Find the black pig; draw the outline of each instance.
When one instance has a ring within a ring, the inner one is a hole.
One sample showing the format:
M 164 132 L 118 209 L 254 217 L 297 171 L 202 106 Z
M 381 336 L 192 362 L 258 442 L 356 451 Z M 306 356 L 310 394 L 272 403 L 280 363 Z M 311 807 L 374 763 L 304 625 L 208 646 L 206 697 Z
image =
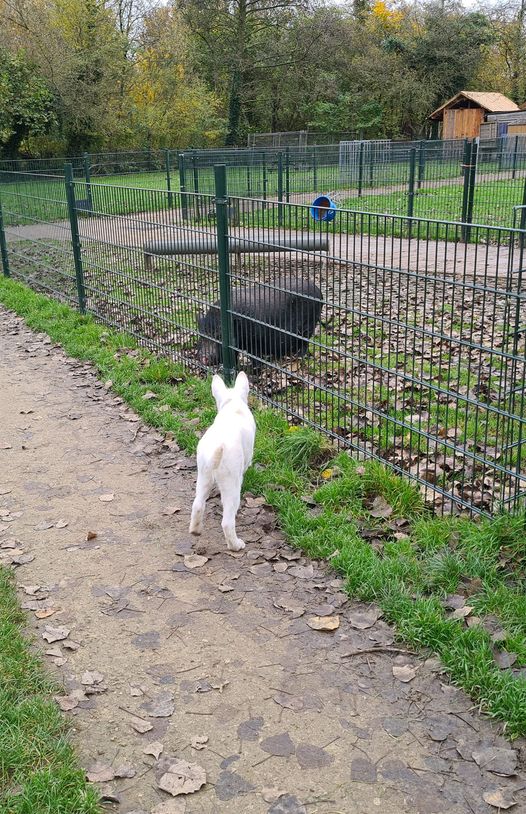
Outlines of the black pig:
M 307 352 L 309 339 L 313 335 L 320 317 L 323 305 L 321 290 L 312 282 L 291 275 L 281 277 L 267 285 L 261 283 L 233 288 L 231 302 L 233 329 L 233 344 L 237 349 L 257 358 L 253 362 L 257 363 L 257 359 L 277 359 L 292 355 L 303 355 Z M 203 363 L 212 368 L 222 363 L 221 320 L 218 300 L 210 308 L 206 314 L 198 319 L 199 332 L 205 336 L 200 339 L 198 346 L 198 356 Z

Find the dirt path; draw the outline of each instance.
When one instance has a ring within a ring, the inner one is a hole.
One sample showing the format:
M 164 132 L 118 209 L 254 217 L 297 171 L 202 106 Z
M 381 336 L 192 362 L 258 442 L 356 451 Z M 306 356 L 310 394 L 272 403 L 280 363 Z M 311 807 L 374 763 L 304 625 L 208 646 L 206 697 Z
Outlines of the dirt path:
M 13 513 L 0 529 L 0 560 L 20 559 L 17 571 L 21 600 L 30 611 L 57 610 L 47 618 L 31 618 L 38 648 L 64 685 L 74 726 L 74 739 L 85 768 L 105 764 L 101 777 L 124 774 L 101 785 L 118 802 L 108 803 L 110 811 L 172 814 L 265 814 L 474 813 L 494 811 L 481 798 L 493 786 L 516 792 L 517 812 L 526 801 L 524 774 L 505 779 L 478 767 L 471 756 L 479 744 L 509 748 L 493 724 L 477 715 L 468 698 L 441 678 L 438 662 L 389 651 L 352 655 L 358 650 L 393 646 L 393 633 L 374 609 L 347 602 L 340 581 L 321 564 L 308 562 L 285 544 L 269 511 L 257 505 L 243 505 L 239 532 L 248 543 L 245 552 L 228 556 L 220 532 L 217 501 L 209 516 L 209 532 L 197 548 L 186 532 L 195 474 L 194 463 L 139 420 L 93 376 L 88 365 L 70 360 L 46 338 L 29 333 L 21 321 L 1 309 L 0 410 L 0 505 Z M 194 794 L 173 800 L 158 788 L 158 780 L 178 758 L 205 768 L 208 783 Z M 306 625 L 310 615 L 340 614 L 342 624 L 335 633 L 316 632 Z M 416 678 L 406 683 L 393 676 L 393 666 L 416 666 Z M 47 644 L 41 634 L 60 627 L 69 629 L 68 638 Z M 152 741 L 164 745 L 158 760 L 144 752 Z M 88 530 L 98 535 L 87 542 Z

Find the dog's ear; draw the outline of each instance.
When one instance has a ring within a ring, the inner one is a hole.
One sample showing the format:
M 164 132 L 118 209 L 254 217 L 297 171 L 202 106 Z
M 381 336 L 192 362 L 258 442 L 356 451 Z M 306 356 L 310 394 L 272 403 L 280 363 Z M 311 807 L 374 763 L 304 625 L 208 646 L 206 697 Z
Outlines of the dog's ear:
M 241 371 L 237 375 L 234 388 L 237 395 L 241 397 L 246 403 L 248 399 L 249 387 L 249 383 L 248 378 L 245 372 Z
M 227 389 L 221 377 L 217 374 L 213 376 L 212 383 L 212 394 L 216 402 L 218 409 L 221 403 L 224 399 L 226 394 Z

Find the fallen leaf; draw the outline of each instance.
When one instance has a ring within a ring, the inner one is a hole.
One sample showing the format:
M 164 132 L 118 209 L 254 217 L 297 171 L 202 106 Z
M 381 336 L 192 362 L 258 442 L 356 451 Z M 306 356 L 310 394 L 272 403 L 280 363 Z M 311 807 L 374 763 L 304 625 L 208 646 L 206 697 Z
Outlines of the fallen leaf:
M 60 529 L 64 528 L 68 526 L 68 521 L 65 521 L 67 520 L 60 518 L 55 524 L 55 528 Z
M 393 512 L 392 506 L 379 494 L 374 500 L 370 509 L 369 508 L 369 512 L 372 517 L 379 518 L 386 518 L 390 517 Z
M 81 680 L 82 685 L 96 685 L 102 682 L 105 676 L 96 671 L 85 671 L 82 675 Z
M 143 750 L 144 754 L 153 756 L 157 761 L 164 749 L 164 745 L 160 742 L 152 742 L 146 746 Z
M 494 651 L 494 658 L 496 662 L 501 669 L 507 669 L 511 667 L 516 661 L 519 656 L 515 653 L 504 651 Z
M 290 794 L 285 794 L 280 796 L 268 810 L 268 814 L 307 814 L 307 809 L 296 797 Z
M 191 742 L 192 748 L 196 750 L 200 750 L 204 749 L 209 740 L 209 737 L 204 735 L 198 735 L 193 738 Z
M 47 608 L 49 609 L 37 610 L 35 613 L 35 617 L 38 619 L 44 619 L 50 617 L 56 613 L 57 613 L 58 609 L 56 608 Z
M 163 515 L 170 516 L 175 514 L 181 511 L 180 507 L 170 506 L 168 506 L 163 509 L 162 514 Z
M 299 697 L 294 696 L 284 692 L 279 692 L 272 697 L 275 702 L 283 708 L 290 709 L 295 712 L 299 711 L 303 709 L 305 705 L 303 699 Z
M 349 621 L 352 627 L 361 630 L 367 629 L 373 626 L 377 622 L 381 615 L 381 611 L 376 608 L 370 608 L 372 609 L 361 611 L 356 611 L 349 614 Z
M 483 793 L 483 798 L 485 802 L 494 807 L 499 809 L 506 810 L 518 804 L 511 796 L 507 790 L 495 789 Z
M 312 564 L 305 566 L 297 565 L 299 566 L 293 566 L 289 568 L 288 573 L 292 576 L 302 579 L 311 579 L 314 574 L 314 569 Z
M 140 734 L 144 734 L 149 731 L 153 730 L 153 725 L 148 722 L 138 718 L 135 718 L 130 723 L 132 728 Z
M 307 619 L 307 625 L 314 630 L 321 631 L 333 631 L 339 628 L 340 622 L 340 617 L 337 615 L 333 616 L 313 616 Z
M 113 501 L 114 497 L 114 493 L 106 493 L 108 494 L 103 494 L 99 496 L 99 501 L 104 502 L 109 502 Z
M 264 506 L 266 501 L 264 497 L 257 497 L 255 498 L 247 494 L 246 493 L 245 498 L 246 507 L 250 508 L 254 508 Z
M 322 479 L 327 480 L 331 479 L 334 473 L 334 469 L 328 468 L 321 472 L 321 475 Z
M 86 540 L 89 541 L 94 539 L 98 537 L 97 532 L 92 531 L 88 531 L 86 535 Z
M 71 696 L 58 696 L 54 698 L 62 711 L 70 711 L 76 708 L 79 704 L 79 699 L 75 697 Z
M 283 733 L 267 738 L 261 742 L 260 747 L 262 750 L 274 756 L 287 757 L 295 753 L 295 746 L 287 731 Z
M 472 752 L 473 759 L 479 767 L 496 774 L 503 776 L 511 776 L 516 773 L 517 759 L 517 753 L 515 750 L 498 747 L 490 747 L 492 746 L 478 749 Z
M 150 701 L 141 705 L 142 709 L 146 711 L 149 717 L 160 718 L 168 717 L 172 715 L 175 709 L 173 692 L 161 692 Z
M 17 565 L 22 565 L 27 564 L 31 562 L 35 559 L 34 555 L 30 554 L 23 554 L 12 558 L 11 563 Z
M 201 555 L 193 554 L 188 554 L 184 556 L 184 564 L 188 569 L 192 569 L 201 567 L 207 562 L 209 558 Z
M 129 764 L 124 764 L 115 769 L 114 776 L 116 778 L 132 778 L 136 775 L 136 771 L 134 767 Z
M 142 397 L 143 400 L 150 400 L 158 398 L 157 394 L 151 391 L 147 391 Z
M 54 525 L 54 521 L 42 521 L 41 523 L 34 527 L 36 531 L 41 531 L 51 529 Z
M 448 617 L 448 619 L 453 620 L 457 620 L 464 619 L 472 613 L 473 607 L 465 605 L 465 606 L 458 608 L 451 613 Z
M 150 814 L 185 814 L 186 810 L 186 801 L 179 799 L 171 799 L 164 801 L 157 805 L 151 810 Z
M 99 783 L 112 781 L 115 777 L 115 774 L 110 764 L 96 763 L 86 772 L 87 779 L 91 782 Z
M 200 789 L 206 782 L 206 772 L 201 766 L 182 760 L 178 760 L 171 765 L 166 773 L 162 775 L 158 784 L 160 789 L 165 791 L 174 796 L 192 793 Z
M 49 643 L 66 639 L 69 635 L 70 631 L 67 627 L 55 627 L 46 626 L 42 635 L 43 639 L 44 639 Z
M 401 681 L 405 683 L 409 682 L 415 678 L 417 672 L 417 668 L 407 664 L 405 665 L 393 665 L 392 669 L 393 675 Z
M 131 685 L 130 688 L 130 693 L 132 697 L 140 697 L 144 695 L 142 688 L 137 686 Z

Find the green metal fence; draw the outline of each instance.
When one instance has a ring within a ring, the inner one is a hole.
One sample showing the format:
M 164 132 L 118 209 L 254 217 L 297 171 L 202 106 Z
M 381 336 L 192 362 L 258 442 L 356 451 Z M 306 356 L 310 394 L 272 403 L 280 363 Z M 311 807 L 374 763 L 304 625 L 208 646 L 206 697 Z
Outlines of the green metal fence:
M 342 207 L 364 211 L 506 226 L 512 226 L 513 208 L 524 203 L 526 188 L 526 135 L 483 141 L 453 140 L 401 142 L 371 140 L 363 141 L 344 141 L 330 145 L 301 145 L 265 148 L 227 148 L 203 150 L 152 150 L 85 154 L 68 159 L 75 178 L 87 182 L 85 208 L 91 207 L 91 180 L 112 185 L 210 195 L 214 194 L 214 165 L 221 163 L 226 165 L 228 189 L 234 196 L 308 204 L 317 194 L 329 194 Z M 37 177 L 63 176 L 63 159 L 0 161 L 0 169 L 4 183 L 20 184 L 25 181 L 34 185 Z
M 286 413 L 291 423 L 308 423 L 354 454 L 376 458 L 416 482 L 428 503 L 439 511 L 491 513 L 501 508 L 523 509 L 526 492 L 525 428 L 526 296 L 524 289 L 524 228 L 509 228 L 340 209 L 332 223 L 313 219 L 309 205 L 225 194 L 226 168 L 216 169 L 215 193 L 135 188 L 76 178 L 70 166 L 61 177 L 39 175 L 16 184 L 0 176 L 1 215 L 0 248 L 4 273 L 94 315 L 98 320 L 134 335 L 140 344 L 162 355 L 182 360 L 192 371 L 203 371 L 222 359 L 227 374 L 237 367 L 245 367 L 260 398 Z M 310 324 L 321 300 L 306 284 L 314 284 L 323 302 L 321 317 Z M 413 184 L 418 184 L 418 158 L 413 158 Z M 470 206 L 472 179 L 468 177 L 465 206 Z M 517 209 L 523 227 L 525 209 Z

